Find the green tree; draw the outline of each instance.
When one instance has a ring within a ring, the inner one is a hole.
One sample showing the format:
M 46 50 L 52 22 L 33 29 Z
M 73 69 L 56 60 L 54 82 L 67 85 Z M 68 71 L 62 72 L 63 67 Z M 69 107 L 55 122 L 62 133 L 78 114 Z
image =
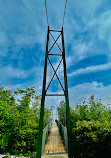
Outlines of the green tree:
M 37 95 L 36 90 L 37 92 L 37 88 L 33 87 L 27 88 L 23 90 L 21 89 L 17 89 L 17 90 L 13 92 L 8 89 L 6 89 L 2 87 L 0 87 L 0 153 L 4 153 L 9 152 L 10 154 L 21 155 L 19 154 L 27 155 L 31 155 L 32 152 L 36 151 L 36 144 L 38 136 L 38 127 L 40 108 L 40 99 L 41 99 L 40 95 Z M 50 109 L 46 108 L 45 109 L 45 116 L 44 121 L 45 119 L 45 125 L 47 124 L 50 118 L 50 113 L 51 113 Z M 19 99 L 15 99 L 19 96 Z
M 14 111 L 15 101 L 15 100 L 11 91 L 7 89 L 5 89 L 2 87 L 0 87 L 0 153 L 3 153 L 7 151 L 8 147 L 9 138 L 11 134 L 11 132 L 13 128 L 13 115 L 12 111 Z
M 61 100 L 59 107 L 58 105 L 58 109 L 56 110 L 58 110 L 58 114 L 59 120 L 62 124 L 64 126 L 66 126 L 66 105 L 63 100 L 62 102 Z

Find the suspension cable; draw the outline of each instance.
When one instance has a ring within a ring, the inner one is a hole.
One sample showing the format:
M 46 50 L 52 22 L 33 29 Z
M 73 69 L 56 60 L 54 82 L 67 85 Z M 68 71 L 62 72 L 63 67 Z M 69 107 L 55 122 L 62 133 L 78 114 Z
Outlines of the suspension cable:
M 65 15 L 67 3 L 67 0 L 66 0 L 65 5 L 63 18 L 63 21 L 62 28 L 64 24 Z
M 51 85 L 51 108 L 53 104 L 52 99 L 52 82 Z M 50 66 L 50 81 L 51 79 L 51 64 Z
M 60 80 L 60 66 L 59 68 L 59 73 L 58 76 Z M 58 81 L 58 86 L 57 95 L 59 90 L 59 85 L 60 83 Z M 59 107 L 58 103 L 59 105 L 58 99 L 58 95 L 57 98 L 57 104 Z
M 51 85 L 51 108 L 53 104 L 52 99 L 52 82 Z M 51 79 L 51 63 L 50 65 L 50 81 Z M 50 48 L 50 38 L 49 40 L 49 50 Z M 53 120 L 53 115 L 52 118 Z M 53 112 L 52 111 L 52 113 L 53 113 Z
M 48 18 L 47 7 L 46 0 L 45 1 L 45 6 L 46 12 L 47 22 L 48 27 L 49 25 Z
M 48 18 L 47 5 L 46 0 L 44 0 L 45 2 L 45 7 L 47 20 L 47 25 L 49 26 Z M 62 26 L 63 28 L 65 18 L 66 8 L 67 4 L 67 0 L 66 0 L 65 5 L 64 11 L 63 20 Z

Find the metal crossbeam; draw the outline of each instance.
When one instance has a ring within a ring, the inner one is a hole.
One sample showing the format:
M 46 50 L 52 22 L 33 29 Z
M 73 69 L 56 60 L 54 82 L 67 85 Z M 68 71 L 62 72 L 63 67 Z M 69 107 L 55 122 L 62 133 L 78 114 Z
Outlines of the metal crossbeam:
M 51 53 L 47 55 L 56 56 L 62 56 L 62 54 L 54 54 Z
M 46 94 L 46 96 L 65 96 L 65 94 Z
M 50 33 L 50 31 L 53 32 L 62 32 L 59 30 L 49 30 Z

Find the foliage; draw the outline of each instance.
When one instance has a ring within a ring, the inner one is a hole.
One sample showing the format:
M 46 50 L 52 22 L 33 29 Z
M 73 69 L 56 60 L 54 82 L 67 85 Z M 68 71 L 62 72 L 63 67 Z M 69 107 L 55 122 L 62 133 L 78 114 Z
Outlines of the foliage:
M 57 110 L 58 110 L 58 114 L 59 120 L 62 124 L 64 127 L 66 124 L 66 105 L 63 100 L 62 102 L 61 100 L 60 105 Z
M 10 90 L 0 86 L 0 153 L 4 153 L 9 152 L 10 154 L 27 156 L 36 150 L 36 144 L 38 136 L 39 112 L 40 114 L 40 102 L 41 96 L 37 95 L 36 91 L 38 90 L 34 87 L 28 88 L 27 86 L 25 90 L 18 89 L 14 92 Z M 72 133 L 71 138 L 73 143 L 71 145 L 72 157 L 79 158 L 94 158 L 99 157 L 103 158 L 106 157 L 111 156 L 111 108 L 107 109 L 107 107 L 103 104 L 101 100 L 95 100 L 93 93 L 88 100 L 81 103 L 77 103 L 74 108 L 70 108 L 71 117 Z M 58 114 L 59 120 L 65 127 L 66 123 L 66 106 L 63 100 L 58 108 Z M 44 128 L 51 118 L 51 114 L 53 107 L 51 109 L 45 108 L 44 121 Z
M 101 100 L 98 100 L 100 101 L 94 99 L 94 96 L 90 95 L 92 96 L 90 97 L 88 102 L 84 101 L 82 103 L 76 104 L 75 109 L 71 109 L 71 122 L 72 120 L 74 126 L 74 122 L 76 122 L 78 120 L 82 121 L 83 120 L 91 121 L 92 120 L 96 121 L 97 120 L 101 122 L 110 121 L 111 119 L 111 109 L 107 109 L 106 105 L 105 107 Z
M 98 121 L 88 121 L 85 120 L 81 121 L 77 121 L 74 128 L 72 130 L 72 139 L 74 140 L 72 146 L 72 156 L 74 156 L 76 158 L 96 158 L 100 157 L 103 158 L 111 156 L 111 121 L 105 123 Z
M 27 88 L 27 86 L 25 90 L 19 89 L 13 92 L 8 89 L 6 89 L 2 87 L 0 87 L 0 153 L 3 153 L 1 154 L 8 152 L 11 154 L 20 155 L 22 154 L 26 156 L 26 155 L 30 155 L 32 152 L 36 150 L 36 145 L 38 134 L 38 127 L 40 108 L 40 96 L 36 94 L 36 90 L 37 90 L 35 87 Z M 49 119 L 50 119 L 50 115 L 51 111 L 49 109 L 45 109 L 45 116 L 44 120 L 45 120 L 44 126 L 47 124 Z M 17 99 L 17 96 L 20 96 L 20 99 Z
M 104 158 L 110 156 L 111 156 L 111 109 L 107 109 L 107 107 L 103 104 L 101 100 L 95 100 L 94 95 L 95 94 L 92 94 L 89 99 L 88 101 L 84 101 L 81 103 L 77 103 L 75 106 L 75 108 L 70 108 L 72 131 L 71 140 L 74 142 L 71 144 L 72 148 L 71 149 L 72 153 L 72 157 L 77 158 L 94 158 L 99 157 Z M 63 102 L 61 103 L 58 109 L 59 120 L 63 125 L 63 118 L 65 110 L 65 103 Z

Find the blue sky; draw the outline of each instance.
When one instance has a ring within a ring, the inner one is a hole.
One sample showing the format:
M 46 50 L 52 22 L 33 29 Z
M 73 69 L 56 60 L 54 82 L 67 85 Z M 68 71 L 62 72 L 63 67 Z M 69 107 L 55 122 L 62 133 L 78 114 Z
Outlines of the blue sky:
M 95 93 L 96 98 L 111 98 L 111 9 L 110 0 L 83 0 L 77 0 L 68 0 L 65 20 L 64 27 L 65 45 L 66 53 L 67 69 L 70 101 L 71 103 L 80 101 L 85 98 L 88 98 L 91 93 Z M 0 79 L 1 85 L 11 85 L 13 89 L 19 88 L 23 88 L 33 86 L 38 86 L 40 90 L 39 91 L 40 95 L 41 93 L 44 61 L 45 52 L 45 48 L 47 29 L 46 17 L 44 4 L 44 0 L 1 0 L 0 3 L 0 75 Z M 61 29 L 65 0 L 47 0 L 48 13 L 49 19 L 49 24 L 51 29 Z M 49 82 L 49 75 L 48 80 Z

